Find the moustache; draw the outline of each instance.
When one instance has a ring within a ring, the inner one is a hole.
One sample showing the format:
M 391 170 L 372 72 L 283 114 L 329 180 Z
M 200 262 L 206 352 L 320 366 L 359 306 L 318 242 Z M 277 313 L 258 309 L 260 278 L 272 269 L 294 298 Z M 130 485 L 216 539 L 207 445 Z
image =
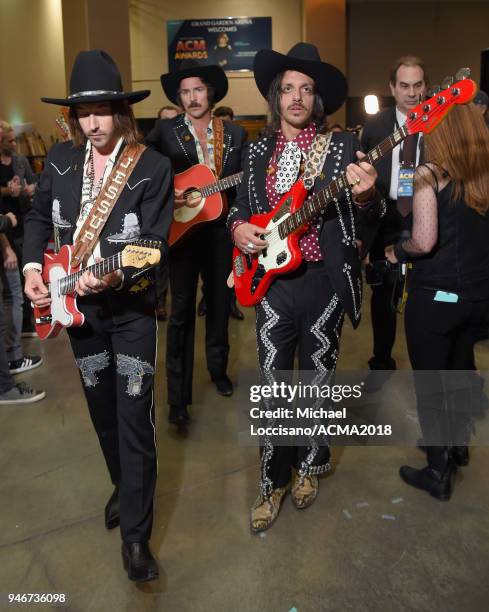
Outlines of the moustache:
M 189 106 L 189 108 L 201 108 L 201 105 L 197 103 L 191 103 Z
M 303 104 L 299 103 L 295 103 L 288 106 L 288 110 L 293 110 L 291 109 L 299 108 L 303 110 L 306 110 Z

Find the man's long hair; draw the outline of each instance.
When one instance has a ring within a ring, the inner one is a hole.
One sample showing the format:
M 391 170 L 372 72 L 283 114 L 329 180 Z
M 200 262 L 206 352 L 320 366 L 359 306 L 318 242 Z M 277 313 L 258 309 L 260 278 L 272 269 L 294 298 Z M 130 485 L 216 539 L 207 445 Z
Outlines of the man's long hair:
M 275 76 L 270 85 L 267 98 L 269 109 L 269 121 L 264 133 L 269 136 L 273 135 L 280 129 L 281 123 L 280 103 L 281 97 L 281 85 L 284 71 Z M 314 101 L 311 120 L 316 126 L 318 133 L 322 133 L 326 131 L 325 122 L 326 116 L 323 101 L 319 94 L 315 91 L 314 96 Z
M 117 135 L 123 137 L 127 145 L 134 145 L 142 140 L 142 135 L 138 127 L 131 107 L 126 100 L 119 101 L 110 101 L 112 111 L 114 126 Z M 71 107 L 69 111 L 68 122 L 73 143 L 76 148 L 85 144 L 87 139 L 81 128 L 76 112 L 76 107 Z
M 431 162 L 447 171 L 453 183 L 453 200 L 463 197 L 466 204 L 483 216 L 489 208 L 489 130 L 481 114 L 473 103 L 465 105 L 457 105 L 449 112 L 447 116 L 433 131 L 425 136 L 425 143 L 426 161 Z

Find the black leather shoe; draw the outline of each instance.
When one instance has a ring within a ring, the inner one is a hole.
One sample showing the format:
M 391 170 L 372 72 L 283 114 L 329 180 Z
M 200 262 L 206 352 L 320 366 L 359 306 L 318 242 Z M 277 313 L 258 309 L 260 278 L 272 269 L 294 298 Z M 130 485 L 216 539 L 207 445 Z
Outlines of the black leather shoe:
M 105 510 L 105 523 L 106 529 L 110 530 L 118 526 L 120 522 L 119 507 L 119 488 L 116 486 L 113 492 L 106 505 Z
M 206 298 L 202 297 L 198 304 L 197 311 L 198 316 L 200 317 L 204 317 L 206 314 L 206 304 L 205 299 Z
M 159 575 L 159 571 L 157 563 L 152 555 L 147 542 L 137 543 L 139 542 L 122 542 L 122 556 L 124 569 L 127 571 L 129 579 L 138 582 L 145 582 L 157 579 Z
M 170 405 L 169 413 L 168 418 L 168 423 L 179 426 L 184 426 L 190 424 L 190 417 L 187 410 L 187 407 L 183 405 L 182 406 L 176 405 Z
M 244 319 L 244 315 L 242 311 L 237 307 L 236 301 L 233 300 L 231 303 L 230 310 L 230 316 L 235 319 L 240 321 Z
M 402 479 L 409 485 L 428 492 L 432 496 L 441 501 L 448 501 L 452 493 L 452 482 L 456 467 L 453 462 L 450 462 L 442 473 L 427 466 L 422 469 L 416 469 L 409 466 L 401 466 L 399 473 Z
M 232 396 L 233 392 L 233 385 L 230 379 L 225 375 L 224 377 L 217 379 L 212 379 L 216 387 L 217 392 L 222 395 L 227 397 Z

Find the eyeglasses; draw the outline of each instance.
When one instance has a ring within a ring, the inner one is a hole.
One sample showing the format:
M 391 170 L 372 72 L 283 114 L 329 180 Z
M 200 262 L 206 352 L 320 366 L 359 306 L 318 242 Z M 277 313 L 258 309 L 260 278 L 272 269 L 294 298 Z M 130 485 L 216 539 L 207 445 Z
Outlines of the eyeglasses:
M 315 94 L 315 90 L 313 85 L 304 85 L 299 88 L 300 93 L 305 96 L 310 96 Z M 280 92 L 285 95 L 289 95 L 296 92 L 298 88 L 296 88 L 291 85 L 285 85 L 280 88 Z

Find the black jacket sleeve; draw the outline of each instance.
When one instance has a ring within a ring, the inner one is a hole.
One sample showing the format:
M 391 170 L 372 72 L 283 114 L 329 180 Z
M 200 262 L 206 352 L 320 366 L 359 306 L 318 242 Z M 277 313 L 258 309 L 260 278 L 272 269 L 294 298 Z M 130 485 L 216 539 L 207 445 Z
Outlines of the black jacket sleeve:
M 141 217 L 141 228 L 140 239 L 161 241 L 160 249 L 162 262 L 167 259 L 169 247 L 167 241 L 173 214 L 173 173 L 170 161 L 167 157 L 162 156 L 150 150 L 145 153 L 155 170 L 153 176 L 147 184 L 143 198 L 140 205 Z M 123 270 L 124 274 L 123 288 L 134 284 L 131 280 L 133 269 Z
M 24 223 L 24 236 L 23 259 L 24 263 L 38 263 L 42 265 L 44 260 L 43 255 L 53 231 L 52 216 L 52 195 L 51 191 L 52 177 L 52 168 L 49 162 L 52 160 L 54 151 L 58 145 L 55 145 L 50 151 L 45 162 L 45 168 L 41 175 L 34 197 L 30 211 L 26 215 Z

